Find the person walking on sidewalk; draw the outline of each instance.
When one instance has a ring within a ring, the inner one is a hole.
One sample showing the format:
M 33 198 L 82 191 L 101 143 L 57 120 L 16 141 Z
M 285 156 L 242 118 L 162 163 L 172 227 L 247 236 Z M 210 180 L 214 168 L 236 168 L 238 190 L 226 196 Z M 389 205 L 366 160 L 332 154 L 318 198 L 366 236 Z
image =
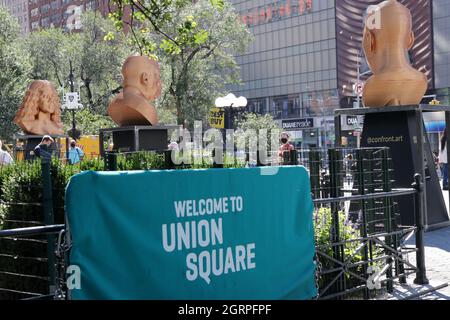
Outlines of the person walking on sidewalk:
M 441 170 L 443 179 L 443 190 L 448 190 L 448 169 L 447 148 L 447 129 L 445 129 L 442 137 L 441 138 L 440 150 L 439 157 L 439 162 L 441 166 Z
M 0 167 L 3 166 L 9 165 L 13 163 L 13 160 L 10 154 L 6 151 L 2 150 L 2 146 L 3 146 L 1 139 L 0 141 Z
M 70 145 L 70 149 L 68 155 L 69 163 L 71 164 L 75 164 L 79 163 L 83 160 L 84 154 L 84 153 L 81 148 L 78 147 L 75 140 L 71 140 Z

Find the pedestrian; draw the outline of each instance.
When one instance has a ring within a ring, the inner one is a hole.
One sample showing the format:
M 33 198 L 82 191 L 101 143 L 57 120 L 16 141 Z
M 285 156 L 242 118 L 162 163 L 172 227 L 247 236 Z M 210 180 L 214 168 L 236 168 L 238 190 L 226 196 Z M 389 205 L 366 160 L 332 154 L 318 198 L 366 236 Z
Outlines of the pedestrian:
M 44 135 L 42 139 L 40 144 L 34 149 L 34 155 L 39 158 L 46 162 L 51 160 L 52 155 L 53 151 L 51 147 L 54 142 L 53 138 L 52 137 L 48 135 Z
M 283 161 L 284 163 L 284 154 L 287 153 L 285 152 L 290 153 L 290 151 L 294 150 L 294 146 L 293 145 L 289 143 L 289 134 L 285 132 L 284 131 L 281 135 L 281 140 L 280 138 L 281 143 L 281 147 L 280 145 L 278 156 L 280 157 L 282 163 Z
M 84 156 L 84 153 L 81 148 L 78 147 L 75 140 L 71 140 L 70 143 L 70 149 L 68 153 L 68 159 L 70 164 L 76 164 L 82 161 Z
M 3 145 L 1 139 L 0 141 L 0 166 L 4 166 L 9 165 L 13 163 L 13 160 L 11 156 L 8 152 L 3 150 L 2 147 Z
M 443 190 L 448 190 L 448 169 L 447 148 L 447 129 L 445 129 L 443 134 L 441 138 L 440 150 L 439 157 L 439 162 L 441 166 L 441 170 L 443 179 Z
M 177 142 L 176 141 L 172 141 L 168 146 L 168 149 L 172 151 L 179 151 L 179 146 Z

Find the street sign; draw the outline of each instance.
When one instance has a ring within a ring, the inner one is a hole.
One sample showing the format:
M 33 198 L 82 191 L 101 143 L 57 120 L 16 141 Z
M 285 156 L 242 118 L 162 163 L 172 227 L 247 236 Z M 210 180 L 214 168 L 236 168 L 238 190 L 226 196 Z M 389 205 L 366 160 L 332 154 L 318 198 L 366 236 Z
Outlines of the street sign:
M 313 128 L 314 126 L 314 118 L 305 118 L 303 119 L 296 119 L 282 120 L 282 129 L 285 130 L 307 129 Z
M 358 96 L 361 96 L 363 94 L 364 86 L 365 83 L 361 81 L 358 82 L 353 85 L 353 93 Z
M 80 102 L 80 100 L 78 92 L 70 92 L 65 94 L 64 103 L 62 106 L 63 110 L 64 109 L 74 110 L 83 108 L 83 106 Z
M 209 122 L 211 128 L 223 129 L 225 126 L 225 113 L 223 108 L 218 108 L 214 107 L 210 109 Z

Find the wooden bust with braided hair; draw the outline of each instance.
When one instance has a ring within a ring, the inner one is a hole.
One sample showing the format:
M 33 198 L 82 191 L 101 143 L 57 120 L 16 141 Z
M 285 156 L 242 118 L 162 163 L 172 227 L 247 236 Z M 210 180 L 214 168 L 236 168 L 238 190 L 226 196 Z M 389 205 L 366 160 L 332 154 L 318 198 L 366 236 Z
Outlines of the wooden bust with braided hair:
M 25 134 L 36 135 L 60 135 L 64 134 L 61 119 L 60 99 L 55 88 L 51 82 L 44 80 L 37 80 L 32 82 L 27 91 L 20 107 L 13 121 L 22 129 Z

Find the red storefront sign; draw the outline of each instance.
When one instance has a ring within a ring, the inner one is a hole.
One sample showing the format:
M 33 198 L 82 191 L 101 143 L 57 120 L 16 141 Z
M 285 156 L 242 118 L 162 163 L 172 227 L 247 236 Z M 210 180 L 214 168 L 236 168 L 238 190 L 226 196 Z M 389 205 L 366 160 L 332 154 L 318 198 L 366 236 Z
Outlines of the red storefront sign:
M 280 20 L 286 18 L 305 14 L 311 12 L 313 8 L 313 0 L 281 0 L 283 1 L 278 1 L 263 7 L 253 9 L 248 12 L 244 14 L 241 13 L 241 18 L 242 22 L 248 26 L 253 26 L 274 21 Z

